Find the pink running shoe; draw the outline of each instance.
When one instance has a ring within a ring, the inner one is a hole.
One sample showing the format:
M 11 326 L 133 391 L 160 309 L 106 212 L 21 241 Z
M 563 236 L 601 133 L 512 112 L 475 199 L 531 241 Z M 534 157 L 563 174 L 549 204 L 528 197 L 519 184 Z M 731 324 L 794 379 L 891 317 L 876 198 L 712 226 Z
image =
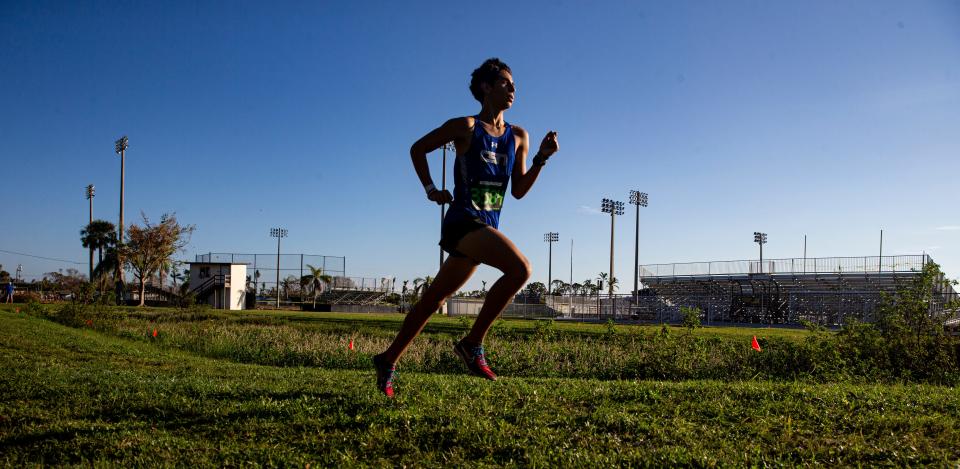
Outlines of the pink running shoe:
M 454 344 L 454 351 L 458 357 L 462 359 L 472 374 L 485 378 L 492 381 L 496 381 L 497 377 L 490 368 L 485 358 L 483 346 L 478 344 L 469 344 L 462 340 Z
M 376 370 L 377 384 L 378 389 L 382 392 L 389 398 L 394 398 L 393 382 L 395 375 L 395 365 L 385 362 L 380 354 L 373 357 L 373 362 Z

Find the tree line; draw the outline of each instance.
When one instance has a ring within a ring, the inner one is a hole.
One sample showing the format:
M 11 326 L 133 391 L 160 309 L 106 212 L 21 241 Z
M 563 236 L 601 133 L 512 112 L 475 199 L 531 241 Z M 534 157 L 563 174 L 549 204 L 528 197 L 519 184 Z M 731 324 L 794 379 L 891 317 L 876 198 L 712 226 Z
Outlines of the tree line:
M 179 271 L 180 263 L 173 259 L 174 255 L 182 251 L 195 229 L 195 225 L 181 225 L 174 214 L 170 213 L 163 214 L 158 223 L 154 223 L 141 211 L 142 224 L 133 224 L 126 230 L 121 243 L 115 224 L 104 220 L 94 220 L 80 231 L 81 243 L 84 247 L 97 254 L 97 262 L 90 270 L 90 282 L 95 285 L 100 297 L 105 296 L 111 283 L 118 302 L 122 302 L 122 294 L 125 290 L 125 272 L 131 273 L 139 287 L 140 306 L 144 306 L 147 283 L 152 279 L 156 278 L 162 290 L 165 276 L 170 275 L 176 288 L 177 281 L 185 278 Z

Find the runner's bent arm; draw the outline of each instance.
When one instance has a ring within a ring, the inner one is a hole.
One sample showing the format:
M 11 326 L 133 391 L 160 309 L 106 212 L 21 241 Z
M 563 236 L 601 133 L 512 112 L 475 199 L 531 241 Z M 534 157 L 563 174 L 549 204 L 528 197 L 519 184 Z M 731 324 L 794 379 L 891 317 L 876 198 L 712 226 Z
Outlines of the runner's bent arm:
M 529 135 L 525 130 L 518 126 L 514 126 L 515 135 L 518 142 L 518 147 L 516 151 L 516 160 L 511 177 L 513 181 L 511 185 L 511 194 L 517 199 L 521 199 L 531 189 L 539 174 L 543 165 L 532 164 L 530 170 L 527 171 L 525 162 L 529 146 Z M 538 152 L 543 158 L 547 158 L 556 152 L 559 148 L 557 137 L 557 132 L 550 130 L 544 138 L 540 145 Z
M 410 155 L 414 168 L 421 183 L 425 188 L 433 184 L 426 158 L 427 154 L 439 148 L 444 144 L 453 141 L 459 148 L 471 131 L 472 124 L 471 119 L 466 117 L 450 119 L 441 126 L 422 137 L 411 146 Z M 449 191 L 428 191 L 427 197 L 438 204 L 450 203 L 453 198 Z

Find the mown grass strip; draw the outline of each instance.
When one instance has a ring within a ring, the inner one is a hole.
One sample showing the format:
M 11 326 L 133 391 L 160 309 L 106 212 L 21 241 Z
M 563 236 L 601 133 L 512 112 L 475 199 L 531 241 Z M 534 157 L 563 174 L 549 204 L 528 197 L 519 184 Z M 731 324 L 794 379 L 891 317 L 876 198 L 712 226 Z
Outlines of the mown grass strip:
M 248 463 L 289 466 L 374 465 L 671 465 L 758 464 L 817 465 L 955 465 L 960 459 L 960 399 L 953 388 L 924 385 L 871 385 L 696 381 L 677 382 L 507 378 L 492 384 L 468 376 L 403 373 L 398 382 L 399 399 L 390 402 L 373 392 L 372 372 L 246 365 L 205 358 L 154 343 L 112 337 L 92 330 L 67 328 L 42 320 L 0 312 L 0 387 L 6 390 L 0 397 L 0 460 L 4 465 L 98 463 L 118 464 L 237 465 Z

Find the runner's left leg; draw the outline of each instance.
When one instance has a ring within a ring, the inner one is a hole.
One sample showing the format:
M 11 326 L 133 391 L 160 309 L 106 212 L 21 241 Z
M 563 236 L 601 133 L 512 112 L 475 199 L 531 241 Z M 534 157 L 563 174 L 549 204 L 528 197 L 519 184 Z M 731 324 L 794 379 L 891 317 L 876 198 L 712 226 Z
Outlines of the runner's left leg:
M 437 311 L 442 303 L 464 285 L 476 270 L 478 263 L 468 258 L 450 256 L 441 267 L 436 277 L 424 293 L 422 298 L 409 311 L 396 337 L 390 347 L 380 356 L 389 363 L 396 363 L 412 341 L 421 331 L 432 314 Z

